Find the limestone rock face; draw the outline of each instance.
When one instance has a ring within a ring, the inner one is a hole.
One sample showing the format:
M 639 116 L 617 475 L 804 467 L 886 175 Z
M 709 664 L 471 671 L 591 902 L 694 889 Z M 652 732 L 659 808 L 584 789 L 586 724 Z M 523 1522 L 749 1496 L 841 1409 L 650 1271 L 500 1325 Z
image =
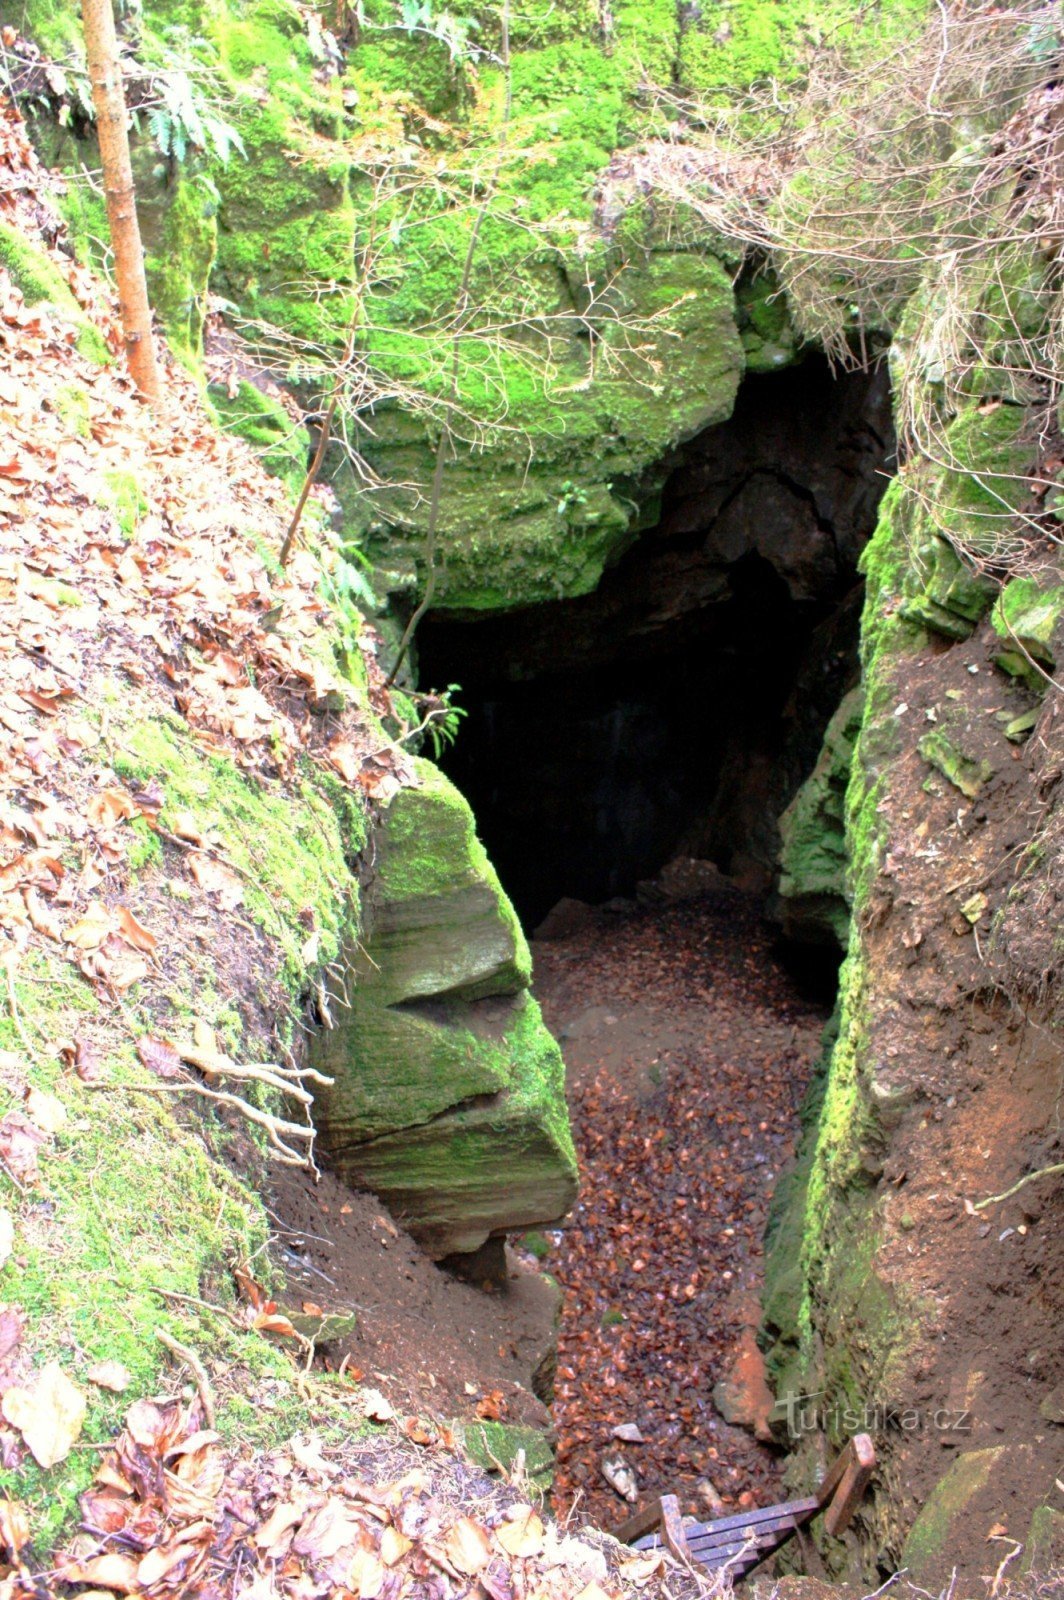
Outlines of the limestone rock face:
M 343 1176 L 378 1193 L 434 1257 L 475 1250 L 489 1237 L 510 1229 L 555 1221 L 566 1213 L 575 1195 L 576 1167 L 565 1106 L 563 1062 L 529 992 L 530 958 L 523 932 L 476 835 L 471 810 L 454 786 L 429 762 L 418 762 L 421 787 L 400 791 L 386 811 L 378 837 L 374 878 L 366 893 L 364 931 L 350 958 L 349 1004 L 336 997 L 335 1028 L 318 1035 L 312 1052 L 315 1064 L 336 1081 L 320 1102 L 320 1142 L 325 1161 Z

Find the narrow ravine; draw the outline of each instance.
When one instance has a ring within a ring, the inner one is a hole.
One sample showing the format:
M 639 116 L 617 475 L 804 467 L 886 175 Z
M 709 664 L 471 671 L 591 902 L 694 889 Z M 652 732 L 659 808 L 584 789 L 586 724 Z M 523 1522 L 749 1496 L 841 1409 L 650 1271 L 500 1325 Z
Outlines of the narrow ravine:
M 737 1405 L 757 1414 L 766 1435 L 767 1407 L 754 1340 L 762 1272 L 762 1238 L 774 1184 L 794 1149 L 799 1104 L 817 1056 L 827 1014 L 823 1002 L 805 996 L 780 961 L 758 903 L 721 880 L 697 898 L 682 898 L 712 879 L 713 869 L 701 863 L 690 880 L 671 874 L 671 900 L 555 917 L 556 936 L 535 943 L 536 984 L 548 1022 L 562 1041 L 568 1067 L 570 1104 L 582 1169 L 581 1195 L 569 1225 L 552 1235 L 547 1264 L 565 1292 L 554 1415 L 559 1437 L 555 1508 L 563 1516 L 573 1507 L 607 1528 L 625 1518 L 626 1504 L 601 1474 L 604 1457 L 620 1455 L 635 1476 L 640 1498 L 669 1489 L 680 1493 L 686 1510 L 704 1515 L 771 1500 L 782 1465 L 773 1447 L 724 1417 Z M 635 1425 L 641 1440 L 617 1440 L 614 1428 Z M 716 1386 L 729 1383 L 731 1404 Z

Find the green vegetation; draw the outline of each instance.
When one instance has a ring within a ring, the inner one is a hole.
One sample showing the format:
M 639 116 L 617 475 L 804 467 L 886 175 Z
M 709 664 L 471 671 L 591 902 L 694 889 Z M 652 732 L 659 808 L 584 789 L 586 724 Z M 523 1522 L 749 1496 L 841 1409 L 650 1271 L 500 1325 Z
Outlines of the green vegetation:
M 86 359 L 102 364 L 109 362 L 110 357 L 100 333 L 82 312 L 59 268 L 44 251 L 7 223 L 0 222 L 0 266 L 7 271 L 29 306 L 46 302 L 77 329 L 77 349 Z

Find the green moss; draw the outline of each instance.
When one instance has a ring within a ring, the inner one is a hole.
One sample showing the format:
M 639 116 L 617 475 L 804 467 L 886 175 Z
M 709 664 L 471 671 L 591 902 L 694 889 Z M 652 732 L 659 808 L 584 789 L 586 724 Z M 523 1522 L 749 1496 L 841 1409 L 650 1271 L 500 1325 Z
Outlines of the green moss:
M 975 799 L 992 775 L 994 769 L 988 760 L 969 757 L 943 729 L 933 729 L 919 740 L 919 752 L 923 759 L 938 770 L 967 798 Z
M 337 959 L 345 932 L 357 912 L 357 890 L 343 862 L 364 844 L 364 825 L 344 838 L 336 813 L 309 776 L 298 777 L 287 791 L 273 791 L 238 769 L 228 756 L 205 752 L 193 741 L 181 719 L 128 722 L 119 711 L 115 724 L 115 771 L 141 784 L 155 780 L 164 788 L 163 825 L 168 827 L 180 813 L 193 819 L 204 835 L 217 839 L 223 856 L 241 877 L 246 912 L 278 945 L 281 957 L 278 975 L 294 997 L 307 977 L 304 953 L 310 927 L 318 934 L 316 962 L 322 966 Z
M 489 1421 L 454 1425 L 458 1440 L 472 1461 L 486 1471 L 511 1476 L 520 1458 L 530 1487 L 540 1494 L 547 1495 L 552 1481 L 555 1463 L 553 1451 L 545 1434 L 537 1429 L 506 1423 Z
M 161 225 L 153 239 L 145 229 L 146 263 L 152 305 L 163 322 L 171 346 L 196 361 L 200 359 L 207 290 L 216 252 L 218 191 L 206 172 L 178 176 L 162 207 Z
M 88 392 L 79 384 L 66 384 L 55 390 L 54 403 L 58 415 L 66 428 L 84 440 L 90 437 L 90 400 Z
M 1025 679 L 1035 689 L 1043 689 L 1047 680 L 1039 668 L 1052 675 L 1056 666 L 1061 619 L 1064 614 L 1064 586 L 1043 584 L 1032 578 L 1015 578 L 1003 587 L 991 612 L 992 625 L 1003 643 L 994 656 L 996 664 L 1011 676 Z
M 149 503 L 135 473 L 125 469 L 106 470 L 99 481 L 96 497 L 96 504 L 113 513 L 126 539 L 132 539 L 142 518 L 147 514 Z
M 958 1532 L 957 1523 L 964 1525 L 969 1505 L 987 1483 L 995 1465 L 1004 1453 L 1004 1446 L 967 1452 L 958 1457 L 932 1490 L 909 1535 L 902 1559 L 918 1581 L 930 1570 L 934 1570 L 937 1559 L 950 1537 Z
M 19 231 L 9 224 L 0 222 L 0 267 L 7 271 L 29 305 L 46 302 L 77 330 L 77 348 L 83 356 L 100 364 L 107 364 L 111 359 L 101 335 L 81 310 L 59 268 L 43 250 L 28 241 Z
M 266 470 L 284 481 L 291 493 L 297 493 L 306 474 L 309 452 L 309 441 L 306 429 L 293 421 L 279 401 L 264 393 L 246 380 L 240 380 L 234 396 L 222 385 L 212 385 L 208 391 L 209 400 L 221 426 L 243 438 L 256 449 Z
M 20 1103 L 19 1085 L 26 1081 L 56 1097 L 67 1111 L 67 1122 L 41 1150 L 41 1187 L 20 1195 L 0 1173 L 1 1198 L 16 1217 L 16 1249 L 4 1272 L 4 1298 L 26 1314 L 35 1364 L 57 1358 L 90 1399 L 84 1439 L 89 1442 L 110 1437 L 132 1398 L 157 1390 L 164 1355 L 154 1333 L 157 1327 L 187 1339 L 176 1303 L 152 1293 L 153 1286 L 197 1296 L 205 1277 L 219 1275 L 227 1257 L 249 1258 L 266 1240 L 266 1220 L 256 1199 L 209 1158 L 195 1133 L 182 1127 L 167 1103 L 128 1092 L 124 1085 L 144 1078 L 130 1045 L 107 1054 L 101 1088 L 92 1089 L 64 1073 L 51 1055 L 28 1061 L 13 1022 L 0 1021 L 0 1043 L 7 1063 L 23 1058 L 20 1076 L 8 1064 L 0 1091 L 0 1113 Z M 48 1038 L 91 1038 L 98 1007 L 94 993 L 62 957 L 43 950 L 19 973 L 14 991 L 24 1029 Z M 94 1474 L 96 1459 L 85 1451 L 44 1472 L 31 1461 L 2 1475 L 5 1493 L 27 1504 L 39 1553 L 46 1553 L 75 1514 L 77 1496 Z M 131 1388 L 121 1397 L 96 1389 L 85 1380 L 87 1368 L 101 1359 L 119 1360 L 131 1373 Z M 220 1354 L 231 1341 L 215 1324 L 212 1352 Z

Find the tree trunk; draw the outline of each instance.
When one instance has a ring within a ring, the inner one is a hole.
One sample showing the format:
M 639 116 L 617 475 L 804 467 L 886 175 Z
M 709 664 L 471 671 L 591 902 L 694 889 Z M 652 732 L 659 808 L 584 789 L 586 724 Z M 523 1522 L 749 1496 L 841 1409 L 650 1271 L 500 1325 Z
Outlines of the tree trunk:
M 159 400 L 160 392 L 135 197 L 127 130 L 127 116 L 112 5 L 112 0 L 82 0 L 82 14 L 88 67 L 96 116 L 106 203 L 128 365 L 139 392 L 152 403 Z

